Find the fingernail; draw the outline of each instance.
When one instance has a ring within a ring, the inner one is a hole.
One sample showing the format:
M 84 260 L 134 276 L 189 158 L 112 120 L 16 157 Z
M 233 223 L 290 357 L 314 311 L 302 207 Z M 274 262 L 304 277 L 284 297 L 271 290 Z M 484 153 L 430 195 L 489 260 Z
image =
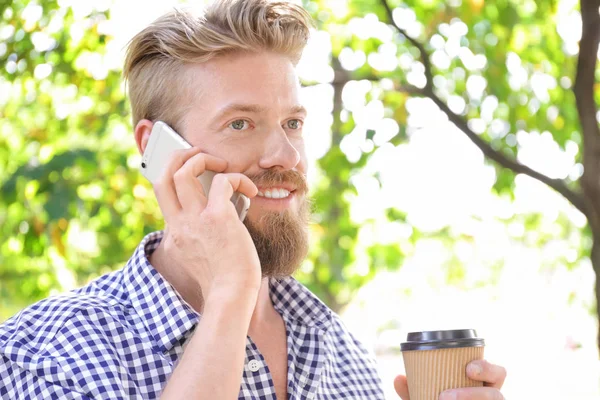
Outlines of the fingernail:
M 457 398 L 457 393 L 453 391 L 446 391 L 441 394 L 439 400 L 456 400 Z
M 474 376 L 479 376 L 482 372 L 482 368 L 479 364 L 475 363 L 470 363 L 467 368 L 468 368 L 468 371 L 469 375 Z

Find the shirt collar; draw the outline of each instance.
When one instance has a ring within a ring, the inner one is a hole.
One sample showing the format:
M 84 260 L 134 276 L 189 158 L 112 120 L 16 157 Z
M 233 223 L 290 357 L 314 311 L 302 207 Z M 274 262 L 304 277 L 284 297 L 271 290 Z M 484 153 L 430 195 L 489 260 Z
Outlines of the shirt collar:
M 271 299 L 275 309 L 281 314 L 284 320 L 289 321 L 295 321 L 300 324 L 309 327 L 313 327 L 324 331 L 328 330 L 332 323 L 333 313 L 329 308 L 302 284 L 292 277 L 288 277 L 277 279 L 272 277 L 269 281 L 269 291 Z
M 150 263 L 148 258 L 158 246 L 163 236 L 163 231 L 156 231 L 145 236 L 124 268 L 124 276 L 125 286 L 131 305 L 145 325 L 147 331 L 151 336 L 158 347 L 162 352 L 167 352 L 184 337 L 187 332 L 195 326 L 199 319 L 199 314 L 183 300 L 169 282 L 165 280 L 162 276 Z
M 171 350 L 199 320 L 200 316 L 177 292 L 150 263 L 148 258 L 158 246 L 163 237 L 163 231 L 156 231 L 145 236 L 124 268 L 125 285 L 131 305 L 142 320 L 148 332 L 152 337 L 156 345 L 164 352 Z M 294 321 L 302 325 L 319 329 L 325 331 L 331 326 L 333 316 L 332 311 L 304 286 L 293 277 L 269 279 L 269 289 L 270 297 L 275 309 L 279 312 L 286 321 Z

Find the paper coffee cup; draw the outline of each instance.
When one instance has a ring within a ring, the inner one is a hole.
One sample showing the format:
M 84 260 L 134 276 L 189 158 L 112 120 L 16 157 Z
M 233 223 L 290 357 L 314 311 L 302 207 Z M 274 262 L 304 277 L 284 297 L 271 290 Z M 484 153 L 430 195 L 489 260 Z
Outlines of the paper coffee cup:
M 447 389 L 483 386 L 483 383 L 469 379 L 466 374 L 466 367 L 471 361 L 483 359 L 485 342 L 482 338 L 478 338 L 475 329 L 461 330 L 412 332 L 408 334 L 407 341 L 401 344 L 401 349 L 404 361 L 410 397 L 411 400 L 438 400 L 441 393 Z

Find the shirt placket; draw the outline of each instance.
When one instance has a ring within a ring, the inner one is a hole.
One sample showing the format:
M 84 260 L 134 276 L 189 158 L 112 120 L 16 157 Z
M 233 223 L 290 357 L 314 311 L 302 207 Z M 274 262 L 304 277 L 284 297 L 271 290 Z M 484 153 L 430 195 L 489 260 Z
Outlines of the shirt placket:
M 258 348 L 253 342 L 250 337 L 247 337 L 246 348 L 246 355 L 244 363 L 243 377 L 239 396 L 238 400 L 277 400 L 273 379 L 263 356 L 260 352 Z
M 326 357 L 325 353 L 324 338 L 325 332 L 321 329 L 317 327 L 298 325 L 292 322 L 288 328 L 294 332 L 294 337 L 288 336 L 288 361 L 288 400 L 311 400 L 316 399 L 317 393 L 320 386 L 324 364 Z

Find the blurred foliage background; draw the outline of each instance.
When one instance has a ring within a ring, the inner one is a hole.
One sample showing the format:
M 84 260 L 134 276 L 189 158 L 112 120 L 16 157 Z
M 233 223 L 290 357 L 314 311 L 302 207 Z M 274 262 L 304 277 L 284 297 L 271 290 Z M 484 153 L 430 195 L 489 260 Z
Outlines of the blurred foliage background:
M 431 120 L 438 119 L 440 130 L 455 130 L 449 119 L 479 145 L 478 156 L 486 156 L 491 185 L 485 190 L 501 203 L 514 205 L 520 179 L 536 173 L 573 203 L 547 217 L 543 203 L 493 219 L 511 232 L 511 239 L 527 247 L 556 251 L 544 261 L 544 267 L 577 273 L 580 268 L 592 269 L 589 259 L 594 237 L 581 192 L 584 140 L 573 91 L 582 25 L 577 1 L 496 0 L 398 0 L 302 1 L 314 17 L 318 28 L 298 69 L 307 91 L 325 98 L 325 114 L 314 120 L 315 131 L 324 132 L 314 156 L 313 194 L 316 206 L 312 253 L 296 276 L 335 310 L 341 311 L 381 271 L 399 270 L 424 242 L 433 239 L 451 254 L 441 265 L 444 284 L 467 290 L 496 284 L 504 262 L 501 257 L 479 267 L 488 271 L 484 278 L 472 281 L 457 248 L 477 242 L 473 235 L 446 222 L 426 224 L 399 198 L 431 183 L 416 178 L 416 186 L 385 191 L 403 171 L 384 170 L 378 155 L 407 146 Z M 0 322 L 41 298 L 82 285 L 96 277 L 123 266 L 144 234 L 162 228 L 161 216 L 150 186 L 139 173 L 128 105 L 121 77 L 123 46 L 134 32 L 127 31 L 128 22 L 140 29 L 122 9 L 125 2 L 97 1 L 0 1 L 0 308 Z M 448 182 L 448 196 L 422 197 L 422 213 L 434 213 L 451 199 L 470 196 L 458 175 Z M 585 294 L 572 290 L 567 299 L 595 315 L 597 306 L 589 300 L 591 281 Z M 447 167 L 433 157 L 427 161 L 441 173 Z M 440 142 L 427 142 L 432 154 L 441 154 Z M 377 196 L 377 203 L 360 201 L 366 191 Z M 360 202 L 364 210 L 377 207 L 377 214 L 354 211 Z M 376 183 L 361 191 L 360 179 Z M 591 88 L 600 102 L 600 88 L 596 82 Z M 456 152 L 449 157 L 459 162 L 464 155 Z M 549 205 L 556 193 L 546 191 Z

